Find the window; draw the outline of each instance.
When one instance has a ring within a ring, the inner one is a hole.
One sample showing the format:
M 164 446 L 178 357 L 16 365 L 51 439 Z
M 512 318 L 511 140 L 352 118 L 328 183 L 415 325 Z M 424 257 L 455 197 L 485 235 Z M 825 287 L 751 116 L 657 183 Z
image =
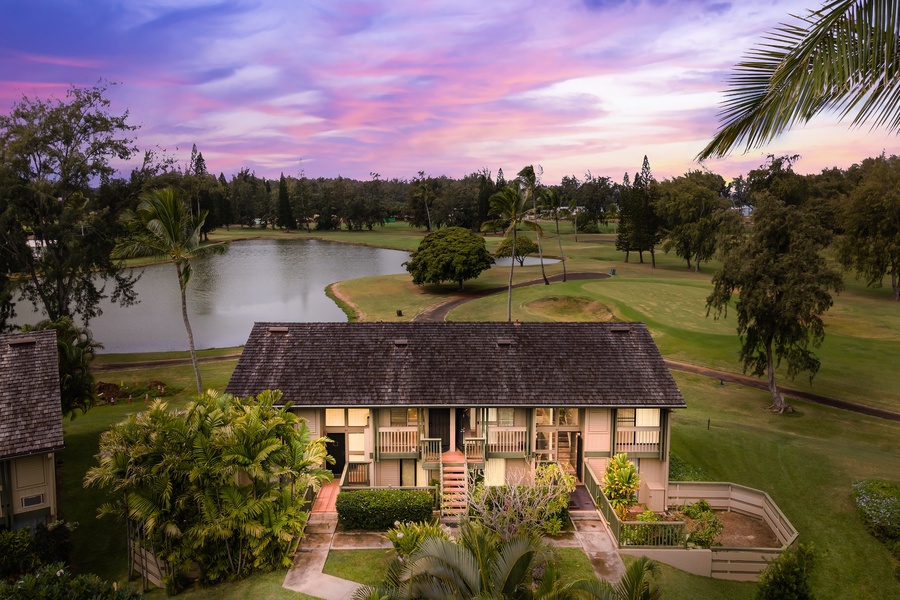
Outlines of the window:
M 416 426 L 418 422 L 418 409 L 414 408 L 390 408 L 391 424 L 392 427 Z
M 535 422 L 537 426 L 550 427 L 578 427 L 579 423 L 579 408 L 535 408 Z
M 487 420 L 490 425 L 501 427 L 510 427 L 514 426 L 514 408 L 489 408 L 488 413 Z
M 368 424 L 369 410 L 367 409 L 352 408 L 348 410 L 348 427 L 366 427 Z
M 616 413 L 616 423 L 617 427 L 660 427 L 660 410 L 655 408 L 651 409 L 639 409 L 630 408 L 626 409 L 618 409 Z
M 554 417 L 554 409 L 550 408 L 535 408 L 535 423 L 539 426 L 551 426 L 555 424 Z
M 343 427 L 345 424 L 345 409 L 326 409 L 326 427 Z
M 22 508 L 28 508 L 38 506 L 44 504 L 44 494 L 39 494 L 21 498 L 21 502 Z
M 635 425 L 635 409 L 631 408 L 625 408 L 616 410 L 616 423 L 617 427 L 630 427 Z
M 578 426 L 578 416 L 579 412 L 577 408 L 560 408 L 558 411 L 558 426 Z

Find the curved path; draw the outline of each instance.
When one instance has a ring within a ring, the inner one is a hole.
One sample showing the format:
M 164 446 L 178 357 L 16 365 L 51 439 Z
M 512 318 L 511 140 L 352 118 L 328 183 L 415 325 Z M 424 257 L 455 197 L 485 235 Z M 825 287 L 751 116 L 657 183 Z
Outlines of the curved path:
M 807 400 L 819 404 L 893 421 L 900 422 L 900 413 L 833 398 L 800 390 L 779 386 L 780 391 L 790 396 Z M 669 369 L 710 377 L 725 382 L 734 383 L 757 389 L 767 390 L 766 382 L 758 378 L 666 359 L 665 362 Z M 502 292 L 508 290 L 507 286 L 500 286 L 469 295 L 455 297 L 427 309 L 411 320 L 418 322 L 442 322 L 452 310 L 465 303 L 485 296 Z M 189 358 L 159 360 L 121 363 L 96 364 L 91 368 L 97 373 L 133 369 L 183 365 L 191 364 Z M 567 274 L 567 281 L 611 278 L 610 274 L 595 272 L 576 272 Z M 223 362 L 237 359 L 241 354 L 233 354 L 198 358 L 199 363 Z M 514 284 L 514 288 L 543 284 L 543 278 Z M 551 281 L 562 281 L 562 273 L 547 277 Z M 347 297 L 341 298 L 358 311 L 355 305 Z

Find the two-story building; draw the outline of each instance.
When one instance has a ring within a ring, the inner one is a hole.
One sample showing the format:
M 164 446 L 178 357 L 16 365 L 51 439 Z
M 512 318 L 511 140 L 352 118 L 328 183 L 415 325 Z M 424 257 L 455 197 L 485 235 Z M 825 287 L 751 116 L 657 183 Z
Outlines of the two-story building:
M 63 448 L 63 439 L 56 335 L 55 331 L 37 331 L 21 334 L 0 335 L 0 528 L 17 529 L 55 521 L 57 516 L 55 468 L 55 452 Z
M 638 500 L 658 512 L 666 508 L 670 422 L 672 411 L 686 405 L 645 325 L 640 323 L 255 323 L 226 391 L 242 397 L 277 388 L 307 422 L 313 434 L 330 438 L 334 472 L 349 482 L 374 486 L 426 486 L 436 480 L 444 482 L 445 495 L 458 466 L 481 472 L 488 485 L 500 485 L 543 462 L 555 462 L 581 479 L 586 465 L 601 475 L 608 457 L 624 451 L 637 465 L 643 482 Z

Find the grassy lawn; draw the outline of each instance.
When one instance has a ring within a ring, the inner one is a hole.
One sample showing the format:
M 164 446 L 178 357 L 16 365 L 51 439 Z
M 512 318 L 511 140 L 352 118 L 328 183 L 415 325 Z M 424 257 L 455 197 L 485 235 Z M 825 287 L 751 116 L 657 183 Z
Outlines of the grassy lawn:
M 689 406 L 675 416 L 671 447 L 681 458 L 719 480 L 731 481 L 767 491 L 801 533 L 801 541 L 814 543 L 821 557 L 813 579 L 819 598 L 900 597 L 900 583 L 893 577 L 888 553 L 864 530 L 851 500 L 850 484 L 859 478 L 882 477 L 900 482 L 900 425 L 795 400 L 796 413 L 779 417 L 763 410 L 770 400 L 761 392 L 681 373 L 675 375 Z M 639 263 L 635 254 L 629 264 L 614 248 L 611 234 L 563 236 L 568 271 L 618 272 L 610 279 L 538 285 L 513 291 L 513 318 L 521 321 L 636 319 L 647 323 L 665 357 L 740 373 L 734 315 L 719 321 L 705 317 L 705 303 L 715 265 L 704 266 L 704 273 L 694 274 L 673 256 L 657 255 L 658 269 Z M 900 412 L 900 311 L 885 289 L 869 289 L 850 278 L 827 317 L 827 338 L 819 353 L 823 365 L 811 388 L 806 377 L 781 384 Z M 130 412 L 143 409 L 143 401 L 99 407 L 64 424 L 66 449 L 60 453 L 60 511 L 66 520 L 79 522 L 74 538 L 77 569 L 122 582 L 126 577 L 124 530 L 118 522 L 95 519 L 96 508 L 103 500 L 95 490 L 83 490 L 81 482 L 96 453 L 101 432 Z M 339 289 L 361 307 L 369 321 L 407 320 L 434 304 L 460 294 L 452 283 L 438 288 L 413 286 L 407 276 L 396 275 L 343 281 Z M 666 598 L 751 598 L 756 586 L 699 578 L 664 566 L 662 584 Z M 175 406 L 188 402 L 194 387 L 190 366 L 98 373 L 97 379 L 119 383 L 157 379 L 166 382 Z M 326 232 L 317 238 L 409 250 L 414 249 L 424 233 L 399 222 L 371 232 Z M 242 582 L 186 594 L 188 598 L 297 597 L 279 588 L 284 572 L 256 576 Z M 383 570 L 384 551 L 369 556 L 330 556 L 326 571 L 370 584 Z M 451 313 L 451 321 L 506 320 L 505 292 L 469 302 Z M 280 239 L 310 237 L 308 233 L 233 228 L 230 232 L 215 232 L 214 240 L 267 236 Z M 463 296 L 507 284 L 508 270 L 493 268 L 467 284 Z M 223 389 L 236 361 L 202 364 L 205 387 Z M 188 356 L 184 353 L 101 355 L 97 362 L 110 363 Z M 515 268 L 516 282 L 540 278 L 540 267 Z M 238 354 L 238 348 L 201 351 L 201 355 Z M 548 275 L 562 272 L 561 264 L 547 266 Z M 546 241 L 548 252 L 556 252 L 556 239 Z M 494 247 L 500 238 L 489 235 L 488 245 Z

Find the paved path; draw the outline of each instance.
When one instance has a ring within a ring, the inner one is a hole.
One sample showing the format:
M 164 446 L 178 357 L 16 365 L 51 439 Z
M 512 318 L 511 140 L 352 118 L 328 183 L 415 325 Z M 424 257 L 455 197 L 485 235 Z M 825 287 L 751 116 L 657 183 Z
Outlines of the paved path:
M 364 532 L 336 532 L 337 513 L 312 513 L 305 534 L 292 566 L 283 583 L 283 588 L 328 600 L 347 600 L 361 586 L 354 582 L 322 573 L 330 549 L 377 549 L 389 550 L 392 546 L 380 533 Z M 608 529 L 596 511 L 572 512 L 572 520 L 575 530 L 548 540 L 551 546 L 581 548 L 589 559 L 597 577 L 613 582 L 617 582 L 625 572 L 625 566 L 617 551 Z

